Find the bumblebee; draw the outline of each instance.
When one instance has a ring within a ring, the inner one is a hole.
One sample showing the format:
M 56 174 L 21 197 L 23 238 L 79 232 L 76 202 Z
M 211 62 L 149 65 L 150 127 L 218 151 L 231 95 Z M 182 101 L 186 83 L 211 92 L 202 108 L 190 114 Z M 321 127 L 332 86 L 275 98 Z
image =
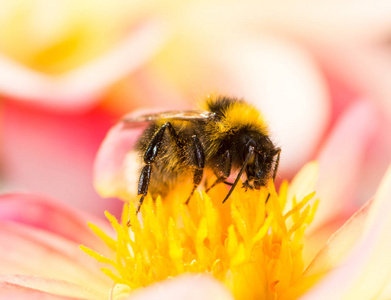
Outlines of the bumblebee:
M 188 179 L 192 177 L 193 187 L 185 203 L 187 204 L 204 177 L 204 170 L 212 171 L 217 179 L 206 190 L 206 192 L 221 182 L 232 187 L 224 198 L 223 203 L 228 199 L 242 177 L 244 189 L 259 189 L 267 184 L 270 178 L 275 179 L 280 157 L 281 149 L 275 146 L 269 137 L 266 123 L 261 113 L 253 106 L 240 99 L 220 96 L 222 97 L 207 97 L 205 104 L 205 110 L 181 111 L 172 111 L 124 119 L 123 122 L 130 124 L 145 122 L 150 123 L 137 142 L 135 149 L 141 157 L 143 164 L 138 183 L 138 195 L 141 195 L 136 213 L 140 210 L 145 196 L 150 192 L 153 197 L 160 195 L 164 197 L 168 192 Z M 237 175 L 233 183 L 226 180 L 232 175 Z

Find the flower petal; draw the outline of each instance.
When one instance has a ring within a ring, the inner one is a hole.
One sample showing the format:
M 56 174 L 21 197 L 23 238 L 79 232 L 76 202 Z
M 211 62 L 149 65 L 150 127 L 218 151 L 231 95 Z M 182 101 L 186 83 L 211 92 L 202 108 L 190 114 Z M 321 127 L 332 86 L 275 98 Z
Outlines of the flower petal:
M 311 276 L 317 274 L 327 273 L 337 265 L 350 253 L 353 246 L 359 239 L 361 237 L 372 201 L 369 201 L 356 212 L 350 219 L 331 236 L 323 248 L 318 253 L 306 270 L 303 276 Z
M 222 299 L 220 300 L 229 299 L 233 299 L 233 297 L 223 285 L 211 277 L 203 275 L 183 275 L 185 276 L 180 276 L 157 283 L 136 291 L 127 299 L 132 300 L 136 300 L 157 299 L 161 300 L 184 299 L 192 300 L 193 299 Z
M 110 280 L 101 273 L 99 264 L 90 260 L 83 254 L 79 248 L 79 244 L 68 240 L 54 234 L 20 224 L 4 222 L 0 222 L 1 231 L 0 240 L 0 274 L 21 274 L 41 277 L 49 279 L 58 280 L 81 286 L 97 294 L 106 294 L 110 288 L 111 284 Z
M 289 191 L 299 197 L 303 196 L 307 193 L 309 188 L 317 191 L 316 198 L 320 199 L 319 204 L 314 221 L 309 229 L 305 244 L 306 262 L 309 263 L 333 233 L 337 229 L 341 226 L 352 213 L 352 207 L 359 203 L 352 203 L 352 198 L 358 198 L 360 195 L 354 195 L 352 191 L 357 190 L 357 184 L 360 174 L 360 170 L 364 161 L 366 152 L 373 138 L 375 129 L 378 125 L 378 121 L 376 112 L 370 103 L 358 102 L 348 109 L 340 119 L 319 156 L 319 178 L 311 175 L 312 181 L 308 177 L 307 181 L 298 174 L 293 181 Z
M 110 289 L 111 281 L 100 272 L 100 265 L 94 261 L 89 260 L 79 248 L 81 243 L 95 247 L 107 253 L 108 249 L 93 233 L 87 225 L 87 218 L 109 230 L 107 224 L 100 220 L 90 216 L 85 216 L 70 207 L 47 198 L 29 194 L 11 194 L 0 196 L 0 225 L 1 229 L 0 240 L 0 274 L 19 274 L 30 275 L 62 281 L 85 288 L 98 295 L 106 295 Z
M 90 221 L 98 225 L 107 232 L 111 232 L 111 228 L 107 223 L 102 220 L 87 214 L 82 214 L 73 208 L 58 201 L 53 200 L 47 197 L 30 194 L 21 194 L 6 194 L 0 196 L 0 221 L 14 222 L 27 225 L 31 227 L 39 228 L 58 236 L 62 237 L 79 244 L 83 243 L 91 247 L 102 247 L 102 243 L 93 233 L 88 226 L 86 222 Z
M 40 278 L 35 276 L 5 275 L 7 276 L 0 276 L 0 299 L 54 299 L 106 299 L 108 298 L 93 292 L 84 287 L 64 281 Z
M 292 199 L 295 195 L 296 199 L 301 199 L 316 190 L 316 185 L 318 180 L 319 174 L 319 165 L 316 161 L 312 161 L 303 166 L 296 175 L 293 179 L 288 189 L 288 194 L 287 199 Z M 291 205 L 287 205 L 285 209 L 287 211 L 291 209 Z
M 98 58 L 62 75 L 55 78 L 33 70 L 28 68 L 0 55 L 0 89 L 2 93 L 24 102 L 33 102 L 38 105 L 55 110 L 84 110 L 89 108 L 95 104 L 102 92 L 115 82 L 138 68 L 153 56 L 167 38 L 167 34 L 163 32 L 163 27 L 155 21 L 147 21 L 142 24 L 136 30 L 132 32 L 119 44 L 110 51 Z
M 321 199 L 315 220 L 311 228 L 314 229 L 322 223 L 350 210 L 352 205 L 352 199 L 358 178 L 366 150 L 378 124 L 376 112 L 369 102 L 362 101 L 355 104 L 345 113 L 339 121 L 319 156 L 319 164 L 320 170 L 317 191 L 317 196 Z
M 94 167 L 94 186 L 98 193 L 103 197 L 119 197 L 125 200 L 133 193 L 128 193 L 128 188 L 132 187 L 136 188 L 137 184 L 136 179 L 139 167 L 136 161 L 137 156 L 133 154 L 132 159 L 128 159 L 129 162 L 133 161 L 135 166 L 126 166 L 126 158 L 128 154 L 132 156 L 131 151 L 142 132 L 145 127 L 139 128 L 126 129 L 123 123 L 119 123 L 112 128 L 108 133 L 97 154 Z M 126 169 L 130 169 L 129 172 L 134 174 L 133 181 L 132 179 L 126 180 Z
M 10 191 L 32 191 L 49 195 L 56 199 L 61 200 L 80 209 L 100 215 L 110 205 L 110 211 L 117 203 L 117 208 L 120 203 L 116 201 L 109 202 L 98 196 L 91 183 L 93 163 L 97 151 L 106 133 L 113 123 L 113 116 L 99 108 L 81 115 L 74 115 L 63 113 L 55 113 L 44 110 L 34 109 L 30 106 L 10 101 L 6 101 L 3 106 L 4 110 L 2 117 L 3 124 L 2 129 L 2 178 L 5 182 L 5 188 Z
M 391 240 L 389 236 L 391 229 L 391 187 L 391 165 L 387 171 L 385 176 L 382 181 L 371 205 L 370 205 L 363 230 L 363 235 L 347 258 L 330 272 L 316 287 L 303 297 L 303 299 L 373 299 L 380 294 L 390 281 L 391 277 Z M 340 241 L 349 245 L 349 235 L 346 233 L 346 240 L 340 239 Z M 347 246 L 342 244 L 342 249 Z

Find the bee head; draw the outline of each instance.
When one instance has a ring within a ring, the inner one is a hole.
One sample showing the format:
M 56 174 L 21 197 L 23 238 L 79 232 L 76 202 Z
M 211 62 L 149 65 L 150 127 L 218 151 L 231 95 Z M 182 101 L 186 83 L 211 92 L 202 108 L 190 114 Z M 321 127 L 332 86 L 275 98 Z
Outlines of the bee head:
M 244 156 L 247 161 L 247 165 L 245 171 L 248 181 L 253 181 L 253 184 L 256 189 L 260 189 L 261 186 L 265 186 L 270 177 L 274 176 L 274 172 L 273 167 L 277 162 L 275 158 L 280 151 L 280 149 L 275 147 L 267 136 L 263 136 L 257 139 L 251 138 L 247 138 L 244 150 Z

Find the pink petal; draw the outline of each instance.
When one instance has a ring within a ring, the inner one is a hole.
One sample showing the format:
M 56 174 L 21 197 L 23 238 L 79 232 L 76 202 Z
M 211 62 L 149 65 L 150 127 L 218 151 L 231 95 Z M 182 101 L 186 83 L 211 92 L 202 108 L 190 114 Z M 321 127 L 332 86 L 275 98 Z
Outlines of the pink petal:
M 391 166 L 386 173 L 375 196 L 374 200 L 368 209 L 367 216 L 363 219 L 364 225 L 362 236 L 354 246 L 356 234 L 352 239 L 348 233 L 338 233 L 345 235 L 345 239 L 338 239 L 341 241 L 335 247 L 341 246 L 343 251 L 348 247 L 352 247 L 352 250 L 348 257 L 330 271 L 324 279 L 303 297 L 303 299 L 372 299 L 380 294 L 391 280 L 391 241 L 390 237 L 391 227 Z M 366 209 L 363 209 L 364 215 Z M 346 228 L 350 228 L 349 224 Z
M 319 155 L 320 176 L 317 186 L 317 196 L 320 200 L 316 217 L 311 227 L 313 230 L 322 223 L 339 215 L 348 212 L 352 205 L 352 198 L 358 196 L 353 193 L 357 187 L 356 186 L 365 155 L 378 124 L 377 113 L 370 103 L 362 101 L 355 104 L 342 116 Z
M 127 299 L 132 300 L 150 300 L 154 299 L 158 300 L 186 299 L 189 300 L 203 299 L 207 300 L 208 299 L 234 299 L 232 294 L 219 282 L 215 279 L 209 276 L 203 275 L 183 275 L 157 283 L 151 285 L 145 288 L 137 290 Z
M 91 291 L 84 287 L 64 281 L 41 278 L 33 276 L 8 275 L 4 276 L 0 276 L 0 299 L 46 299 L 50 300 L 61 299 L 107 299 L 107 295 L 98 294 Z
M 3 93 L 17 100 L 25 102 L 32 102 L 37 105 L 54 110 L 67 110 L 78 111 L 87 109 L 96 104 L 105 90 L 120 79 L 136 70 L 155 55 L 167 38 L 167 34 L 161 23 L 154 21 L 147 21 L 133 31 L 109 52 L 94 60 L 76 69 L 55 78 L 35 71 L 8 59 L 0 55 L 0 89 Z
M 135 177 L 132 181 L 127 180 L 126 175 L 127 170 L 126 161 L 126 157 L 131 151 L 142 132 L 146 127 L 130 129 L 126 129 L 123 123 L 119 123 L 110 129 L 97 154 L 94 167 L 94 184 L 95 188 L 100 195 L 104 197 L 120 197 L 125 201 L 129 195 L 128 190 L 129 186 L 136 188 L 138 182 L 136 182 L 139 170 L 136 161 L 136 155 L 130 159 L 135 162 L 135 166 L 131 168 L 130 172 L 133 172 Z
M 108 130 L 114 121 L 115 117 L 99 109 L 91 111 L 82 115 L 57 114 L 21 105 L 8 100 L 4 105 L 4 114 L 1 118 L 5 125 L 2 129 L 2 175 L 8 191 L 32 191 L 49 195 L 84 210 L 103 216 L 103 211 L 109 207 L 111 212 L 116 205 L 118 210 L 122 203 L 115 201 L 108 201 L 98 196 L 92 185 L 92 171 L 94 159 L 100 144 Z
M 6 194 L 0 196 L 0 222 L 9 222 L 22 224 L 32 228 L 36 228 L 44 230 L 56 236 L 61 237 L 78 244 L 82 243 L 92 248 L 96 247 L 101 248 L 103 244 L 100 239 L 96 237 L 86 223 L 91 222 L 99 226 L 108 233 L 113 229 L 104 221 L 90 215 L 81 213 L 73 208 L 58 201 L 53 200 L 47 197 L 30 194 Z
M 363 232 L 370 208 L 373 201 L 369 201 L 364 205 L 344 224 L 331 236 L 327 242 L 321 249 L 306 270 L 304 274 L 306 276 L 325 273 L 331 270 L 337 265 L 351 252 L 352 246 L 360 239 Z
M 54 295 L 21 286 L 6 282 L 0 282 L 0 300 L 10 300 L 8 299 L 16 300 L 47 300 L 76 299 L 72 298 Z
M 80 244 L 71 241 L 52 233 L 24 225 L 2 221 L 0 224 L 1 229 L 0 242 L 0 274 L 20 274 L 62 281 L 81 286 L 99 294 L 104 294 L 111 288 L 111 280 L 100 271 L 100 264 L 93 260 L 80 250 Z

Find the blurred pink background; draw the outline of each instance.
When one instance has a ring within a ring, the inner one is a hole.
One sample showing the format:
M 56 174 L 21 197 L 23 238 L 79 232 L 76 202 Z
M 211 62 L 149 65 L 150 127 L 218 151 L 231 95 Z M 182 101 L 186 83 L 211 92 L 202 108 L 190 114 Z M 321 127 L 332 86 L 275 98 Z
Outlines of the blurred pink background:
M 103 216 L 103 210 L 118 211 L 123 204 L 118 200 L 100 198 L 93 188 L 93 168 L 95 156 L 108 130 L 122 115 L 140 108 L 192 108 L 199 99 L 211 91 L 244 98 L 261 109 L 269 123 L 273 139 L 282 149 L 279 178 L 292 178 L 304 163 L 315 158 L 334 165 L 334 181 L 327 182 L 331 189 L 347 178 L 353 183 L 344 195 L 356 206 L 372 196 L 391 159 L 391 66 L 390 61 L 391 5 L 389 1 L 332 2 L 316 1 L 126 1 L 58 0 L 12 1 L 0 0 L 0 76 L 1 122 L 0 183 L 1 191 L 28 191 L 46 194 L 98 215 Z

